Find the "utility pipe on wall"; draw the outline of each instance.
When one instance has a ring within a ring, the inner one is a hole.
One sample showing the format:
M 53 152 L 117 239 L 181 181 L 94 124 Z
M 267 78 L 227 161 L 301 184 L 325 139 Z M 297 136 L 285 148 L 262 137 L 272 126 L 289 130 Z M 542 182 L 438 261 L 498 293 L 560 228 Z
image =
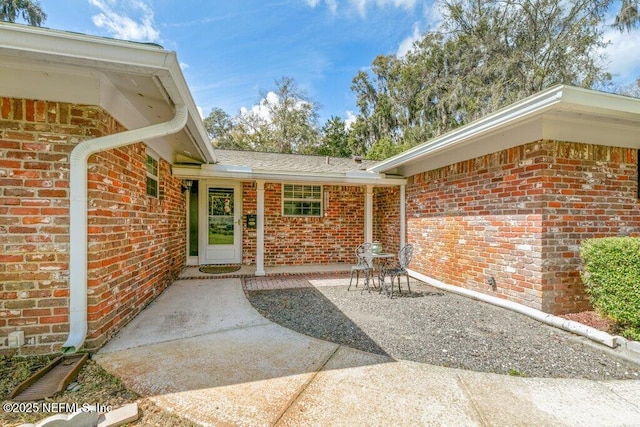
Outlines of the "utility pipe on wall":
M 166 122 L 85 141 L 76 146 L 71 153 L 70 160 L 70 267 L 69 287 L 70 291 L 69 316 L 70 329 L 68 337 L 62 348 L 62 353 L 74 353 L 81 348 L 86 338 L 88 327 L 87 323 L 88 239 L 88 174 L 87 170 L 89 157 L 96 153 L 176 133 L 185 127 L 188 117 L 188 110 L 185 104 L 176 104 L 174 117 Z
M 577 322 L 569 320 L 514 302 L 460 287 L 447 284 L 417 272 L 409 269 L 409 275 L 434 287 L 456 294 L 471 298 L 510 310 L 529 317 L 545 324 L 565 330 L 613 348 L 619 346 L 618 337 Z

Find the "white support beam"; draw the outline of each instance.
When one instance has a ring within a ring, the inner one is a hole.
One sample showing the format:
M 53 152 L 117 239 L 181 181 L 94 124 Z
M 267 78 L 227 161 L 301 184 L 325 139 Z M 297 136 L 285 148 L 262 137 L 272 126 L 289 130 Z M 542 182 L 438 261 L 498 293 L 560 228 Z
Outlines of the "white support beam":
M 265 276 L 266 274 L 264 268 L 264 212 L 265 190 L 264 186 L 265 182 L 261 180 L 256 180 L 257 196 L 257 205 L 256 216 L 257 221 L 256 228 L 257 226 L 256 247 L 256 269 L 255 276 Z
M 402 248 L 406 243 L 406 185 L 400 185 L 400 204 L 399 208 L 400 222 L 400 247 Z
M 365 233 L 364 231 L 365 238 L 365 242 L 372 242 L 373 240 L 373 185 L 366 185 L 365 204 Z

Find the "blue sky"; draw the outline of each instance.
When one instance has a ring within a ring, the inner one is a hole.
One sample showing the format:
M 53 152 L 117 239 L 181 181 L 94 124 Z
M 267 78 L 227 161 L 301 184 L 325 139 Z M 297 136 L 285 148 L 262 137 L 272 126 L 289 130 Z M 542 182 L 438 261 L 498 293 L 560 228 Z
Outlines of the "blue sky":
M 347 119 L 349 111 L 355 111 L 355 97 L 350 89 L 351 80 L 360 69 L 367 69 L 377 54 L 401 54 L 422 31 L 435 28 L 439 15 L 431 0 L 149 0 L 39 0 L 48 17 L 45 27 L 101 36 L 158 43 L 166 49 L 176 51 L 195 101 L 206 116 L 213 107 L 220 107 L 231 115 L 236 115 L 242 107 L 250 108 L 259 102 L 260 94 L 273 88 L 275 80 L 285 76 L 293 77 L 315 102 L 320 103 L 320 125 L 333 114 Z M 640 29 L 623 36 L 609 29 L 606 36 L 614 42 L 606 51 L 610 61 L 609 69 L 619 82 L 631 82 L 640 75 Z

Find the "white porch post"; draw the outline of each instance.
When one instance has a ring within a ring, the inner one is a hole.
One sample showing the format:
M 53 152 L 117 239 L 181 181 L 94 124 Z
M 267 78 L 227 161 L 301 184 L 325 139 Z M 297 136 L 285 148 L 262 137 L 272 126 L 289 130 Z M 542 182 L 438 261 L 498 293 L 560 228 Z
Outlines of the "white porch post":
M 256 248 L 256 269 L 255 276 L 265 276 L 266 274 L 264 268 L 264 198 L 265 192 L 264 185 L 264 181 L 260 180 L 256 180 L 257 194 L 257 203 L 256 218 L 257 222 L 256 227 L 257 227 Z
M 400 204 L 399 208 L 400 222 L 400 247 L 402 248 L 406 243 L 406 185 L 400 185 Z
M 365 204 L 365 242 L 373 242 L 373 185 L 366 185 Z

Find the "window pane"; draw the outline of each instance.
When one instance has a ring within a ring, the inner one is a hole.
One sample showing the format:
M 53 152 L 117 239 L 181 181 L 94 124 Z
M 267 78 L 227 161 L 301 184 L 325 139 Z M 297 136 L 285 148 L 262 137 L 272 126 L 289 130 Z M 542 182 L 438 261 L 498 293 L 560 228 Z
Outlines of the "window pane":
M 296 216 L 321 216 L 322 187 L 317 185 L 289 184 L 283 184 L 283 215 Z
M 152 175 L 157 176 L 158 174 L 158 161 L 149 155 L 147 155 L 147 172 Z
M 157 184 L 157 180 L 154 179 L 150 177 L 147 177 L 147 195 L 155 197 L 157 197 L 158 191 Z

